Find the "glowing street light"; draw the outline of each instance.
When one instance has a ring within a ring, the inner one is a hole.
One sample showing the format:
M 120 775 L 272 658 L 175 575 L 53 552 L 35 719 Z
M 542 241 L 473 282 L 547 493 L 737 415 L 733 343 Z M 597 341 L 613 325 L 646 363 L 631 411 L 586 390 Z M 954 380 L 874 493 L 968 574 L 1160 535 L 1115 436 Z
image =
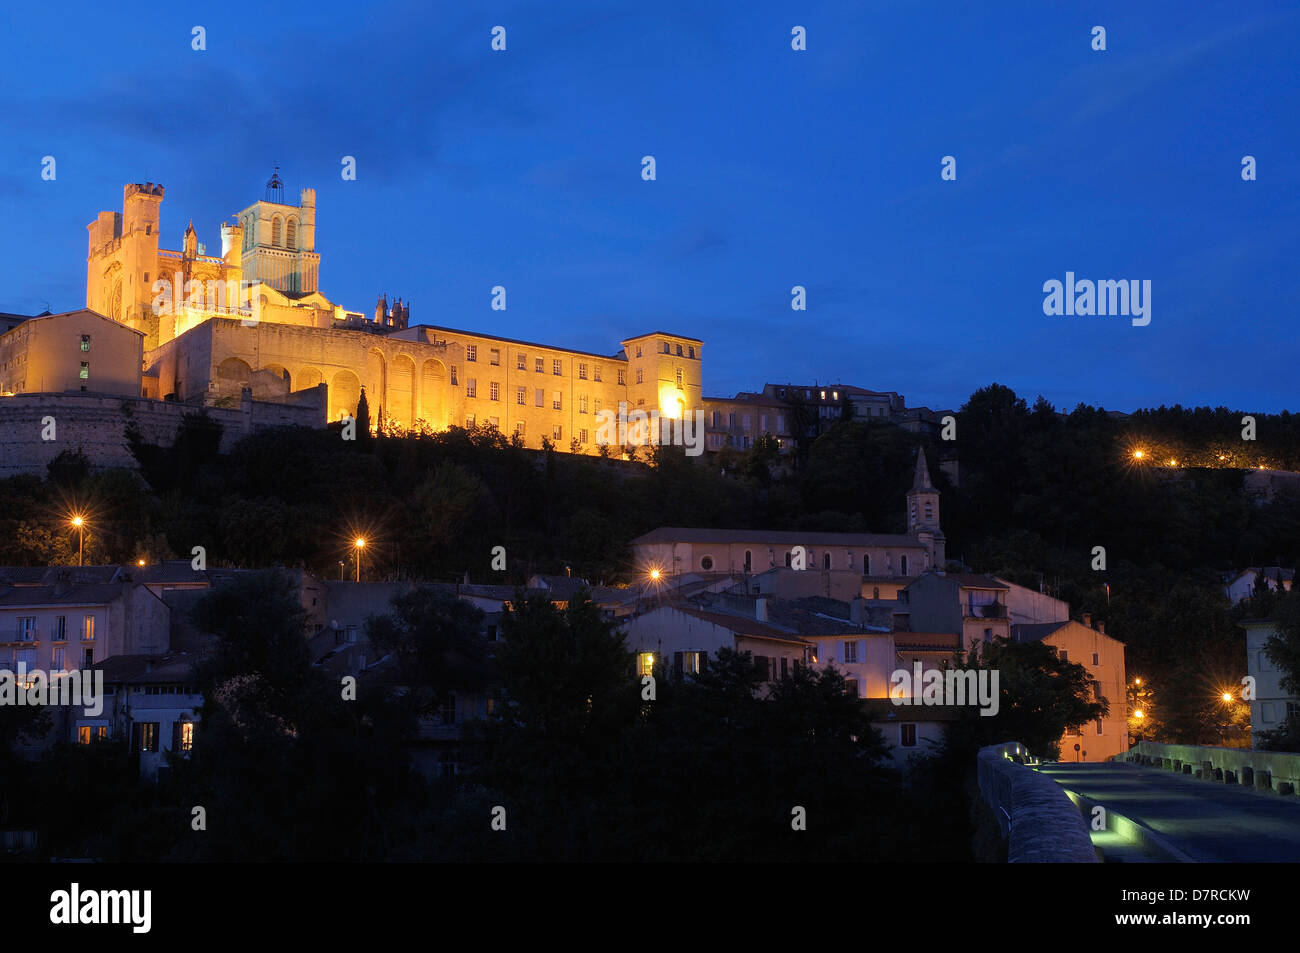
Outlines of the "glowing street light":
M 1136 460 L 1141 460 L 1145 458 L 1145 452 L 1139 449 L 1134 451 L 1133 456 Z
M 1232 694 L 1225 692 L 1222 696 L 1222 700 L 1225 702 L 1232 702 L 1233 698 Z
M 1144 718 L 1144 713 L 1140 708 L 1134 712 L 1134 716 L 1136 719 L 1140 719 Z
M 79 536 L 79 566 L 84 566 L 84 526 L 85 522 L 84 517 L 79 514 L 74 514 L 70 521 L 72 526 L 77 528 Z
M 362 537 L 357 537 L 353 543 L 355 551 L 357 568 L 356 569 L 356 580 L 359 584 L 361 572 L 361 564 L 362 552 L 366 544 L 366 540 Z
M 650 570 L 649 576 L 651 581 L 658 582 L 661 577 L 661 569 L 655 568 Z

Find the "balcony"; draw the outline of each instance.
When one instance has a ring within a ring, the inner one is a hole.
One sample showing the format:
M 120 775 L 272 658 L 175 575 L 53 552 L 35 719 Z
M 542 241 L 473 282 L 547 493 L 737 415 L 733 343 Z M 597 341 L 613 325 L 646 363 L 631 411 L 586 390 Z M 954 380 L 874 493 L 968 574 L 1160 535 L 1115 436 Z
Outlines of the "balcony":
M 965 616 L 975 618 L 1007 618 L 1007 609 L 1004 604 L 996 602 L 982 605 L 969 603 L 965 606 Z

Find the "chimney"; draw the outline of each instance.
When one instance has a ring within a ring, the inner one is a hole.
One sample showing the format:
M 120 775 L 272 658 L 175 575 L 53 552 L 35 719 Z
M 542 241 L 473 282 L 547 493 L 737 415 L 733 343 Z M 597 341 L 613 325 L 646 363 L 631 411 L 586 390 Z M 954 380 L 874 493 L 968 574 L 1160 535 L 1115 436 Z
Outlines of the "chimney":
M 1086 612 L 1082 614 L 1082 624 L 1087 627 L 1092 627 L 1092 618 L 1090 613 Z
M 60 596 L 64 595 L 70 591 L 72 587 L 71 580 L 71 573 L 67 570 L 62 570 L 58 572 L 53 588 L 53 596 Z
M 1105 623 L 1099 621 L 1096 625 L 1097 631 L 1104 635 L 1105 633 Z
M 767 597 L 758 597 L 755 602 L 755 617 L 757 621 L 766 622 L 768 621 Z

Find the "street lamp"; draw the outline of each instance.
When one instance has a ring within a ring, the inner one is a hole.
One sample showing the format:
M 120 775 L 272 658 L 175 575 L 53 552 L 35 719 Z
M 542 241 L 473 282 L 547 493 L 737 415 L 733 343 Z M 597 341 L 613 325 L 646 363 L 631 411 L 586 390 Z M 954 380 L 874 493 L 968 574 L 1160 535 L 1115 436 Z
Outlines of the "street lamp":
M 84 518 L 80 515 L 74 515 L 71 519 L 71 524 L 78 529 L 79 537 L 79 566 L 84 566 Z
M 359 584 L 361 572 L 361 564 L 362 552 L 366 544 L 366 540 L 362 537 L 357 537 L 354 541 L 354 546 L 357 566 L 356 573 L 356 580 Z

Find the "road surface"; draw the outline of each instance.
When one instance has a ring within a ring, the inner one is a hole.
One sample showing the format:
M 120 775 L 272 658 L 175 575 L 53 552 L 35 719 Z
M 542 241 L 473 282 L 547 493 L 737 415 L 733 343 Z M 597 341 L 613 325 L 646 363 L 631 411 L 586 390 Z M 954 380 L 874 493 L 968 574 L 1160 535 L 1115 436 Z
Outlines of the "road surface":
M 1040 770 L 1064 786 L 1154 830 L 1197 862 L 1300 862 L 1300 796 L 1285 796 L 1121 762 L 1043 764 Z

